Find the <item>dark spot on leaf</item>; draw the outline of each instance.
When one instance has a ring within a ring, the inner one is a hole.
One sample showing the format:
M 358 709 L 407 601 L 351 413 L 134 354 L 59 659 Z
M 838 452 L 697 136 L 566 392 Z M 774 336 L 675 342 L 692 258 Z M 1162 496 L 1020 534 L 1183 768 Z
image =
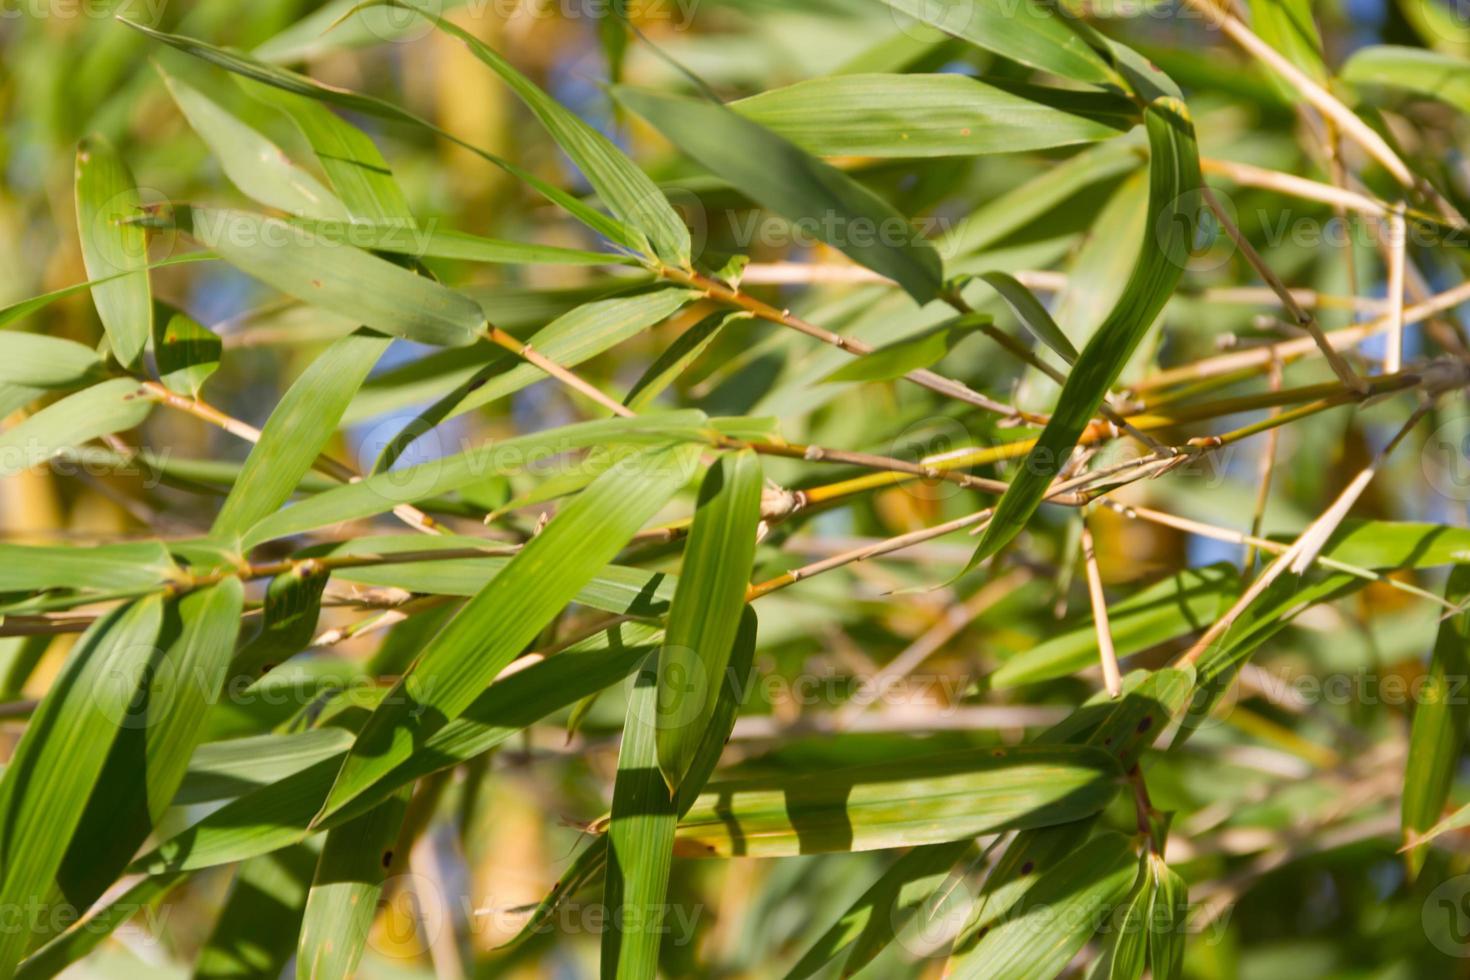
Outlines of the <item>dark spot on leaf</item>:
M 1151 728 L 1153 721 L 1152 716 L 1145 716 L 1140 721 L 1136 729 L 1138 733 L 1142 733 L 1146 732 Z
M 1035 868 L 1034 862 L 1028 861 L 1021 866 L 1021 874 L 1024 875 L 1030 874 Z
M 381 860 L 381 863 L 384 868 L 388 868 L 391 864 L 393 856 L 393 849 L 388 849 L 383 852 Z

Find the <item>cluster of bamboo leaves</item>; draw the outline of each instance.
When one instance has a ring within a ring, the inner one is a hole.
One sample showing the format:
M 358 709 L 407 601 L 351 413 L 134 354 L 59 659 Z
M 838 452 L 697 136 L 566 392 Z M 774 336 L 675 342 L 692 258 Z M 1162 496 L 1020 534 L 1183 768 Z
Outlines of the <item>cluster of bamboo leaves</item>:
M 867 70 L 825 74 L 723 103 L 700 84 L 611 87 L 621 117 L 660 134 L 682 170 L 646 168 L 437 4 L 397 9 L 466 52 L 513 94 L 586 184 L 574 191 L 399 104 L 299 72 L 310 55 L 382 43 L 381 5 L 327 4 L 249 53 L 203 39 L 212 32 L 123 20 L 103 25 L 211 156 L 236 206 L 149 197 L 112 139 L 91 134 L 75 145 L 75 233 L 88 280 L 0 308 L 0 479 L 63 460 L 127 461 L 209 501 L 208 529 L 77 548 L 67 544 L 0 544 L 0 691 L 24 721 L 0 778 L 0 909 L 91 909 L 87 921 L 0 931 L 0 976 L 49 977 L 95 952 L 130 916 L 212 869 L 236 866 L 235 881 L 193 966 L 197 976 L 353 975 L 389 890 L 454 773 L 472 773 L 547 718 L 584 718 L 610 689 L 627 693 L 606 813 L 586 813 L 586 838 L 517 941 L 528 945 L 566 899 L 594 893 L 617 925 L 600 933 L 600 973 L 613 978 L 702 970 L 671 958 L 663 926 L 676 864 L 893 851 L 863 889 L 837 901 L 807 890 L 809 932 L 782 968 L 792 977 L 849 974 L 1051 978 L 1083 962 L 1095 977 L 1184 976 L 1191 887 L 1223 869 L 1172 867 L 1166 802 L 1146 803 L 1153 772 L 1182 799 L 1183 769 L 1221 744 L 1195 731 L 1254 655 L 1307 611 L 1450 568 L 1440 607 L 1410 598 L 1436 638 L 1401 771 L 1401 825 L 1386 836 L 1413 876 L 1470 817 L 1450 808 L 1467 718 L 1449 690 L 1470 671 L 1469 533 L 1452 522 L 1346 521 L 1299 572 L 1270 581 L 1202 653 L 1170 664 L 1170 655 L 1226 615 L 1251 580 L 1230 564 L 1181 566 L 1124 591 L 1099 623 L 1087 612 L 1028 637 L 971 695 L 982 701 L 1061 691 L 1061 720 L 957 741 L 828 736 L 819 752 L 719 771 L 760 654 L 785 641 L 760 622 L 763 607 L 800 629 L 806 582 L 761 583 L 798 565 L 777 553 L 807 514 L 772 505 L 841 461 L 793 444 L 792 418 L 819 412 L 842 395 L 904 388 L 930 417 L 959 412 L 1005 450 L 963 469 L 1006 485 L 945 498 L 966 514 L 991 507 L 961 561 L 921 565 L 912 586 L 976 587 L 1032 547 L 1057 564 L 1047 501 L 1139 359 L 1152 363 L 1208 219 L 1195 121 L 1182 89 L 1211 85 L 1183 51 L 1152 60 L 1081 19 L 1040 2 L 947 4 L 864 0 L 907 26 Z M 339 328 L 294 376 L 257 431 L 211 407 L 211 378 L 242 351 L 154 288 L 157 278 L 184 264 L 230 268 Z M 712 203 L 722 195 L 816 229 L 868 278 L 806 303 L 803 320 L 840 330 L 874 308 L 861 350 L 784 330 L 792 316 L 741 285 L 749 256 L 704 248 L 671 198 L 677 172 Z M 584 229 L 581 248 L 487 237 L 422 220 L 370 132 L 381 126 L 458 147 Z M 375 684 L 322 691 L 290 713 L 210 737 L 228 692 L 259 692 L 311 655 L 329 586 L 398 591 L 404 615 L 365 668 Z M 1044 150 L 1042 170 L 939 242 L 915 230 L 882 170 Z M 1105 303 L 1083 318 L 1047 307 L 1015 273 L 1063 258 L 1036 228 L 1055 207 L 1122 178 L 1118 212 L 1097 216 L 1106 248 L 1092 258 Z M 1355 53 L 1336 84 L 1437 100 L 1470 113 L 1470 60 L 1451 52 L 1381 46 Z M 585 418 L 490 439 L 423 461 L 412 446 L 470 413 L 503 407 L 536 385 L 560 387 Z M 435 274 L 440 265 L 606 269 L 606 287 L 593 295 L 516 297 Z M 1252 2 L 1253 30 L 1309 78 L 1330 79 L 1305 0 Z M 714 351 L 731 361 L 727 377 L 786 356 L 795 367 L 774 393 L 695 406 L 682 383 Z M 244 461 L 175 459 L 145 438 L 165 412 L 250 439 Z M 578 369 L 682 316 L 689 326 L 608 397 Z M 1044 414 L 997 422 L 984 406 L 1009 403 L 1027 359 L 1060 365 Z M 340 428 L 395 411 L 404 421 L 358 469 L 330 455 Z M 27 327 L 83 292 L 93 302 L 101 341 L 87 344 Z M 295 159 L 233 108 L 243 92 L 294 126 L 315 159 Z M 520 479 L 534 458 L 582 458 L 579 467 L 484 505 L 486 481 Z M 927 53 L 1004 58 L 996 78 L 909 69 Z M 1083 680 L 1103 649 L 1131 661 L 1116 698 Z M 465 532 L 478 516 L 551 513 L 510 538 Z M 954 895 L 968 900 L 937 949 L 914 961 L 912 934 L 953 913 Z M 26 686 L 58 632 L 80 632 L 50 683 Z M 855 468 L 879 490 L 916 477 L 911 457 Z M 842 591 L 822 599 L 855 616 L 870 600 Z M 776 340 L 741 342 L 757 320 L 781 326 Z M 407 367 L 386 366 L 405 340 L 421 355 Z M 860 227 L 910 229 L 898 238 L 846 234 Z M 855 453 L 885 441 L 850 429 Z M 1209 398 L 1177 395 L 1177 419 Z M 558 631 L 570 609 L 591 629 Z

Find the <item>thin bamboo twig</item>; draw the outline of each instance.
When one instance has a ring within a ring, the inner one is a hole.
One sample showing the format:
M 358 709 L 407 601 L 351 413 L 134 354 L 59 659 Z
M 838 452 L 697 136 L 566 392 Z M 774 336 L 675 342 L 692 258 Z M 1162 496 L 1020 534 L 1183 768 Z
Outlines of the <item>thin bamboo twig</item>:
M 636 413 L 604 393 L 572 371 L 534 350 L 530 344 L 524 343 L 497 327 L 488 326 L 484 335 L 489 341 L 507 350 L 616 415 L 623 417 L 636 417 Z
M 1386 342 L 1387 347 L 1383 365 L 1385 372 L 1392 373 L 1399 371 L 1402 363 L 1404 320 L 1405 271 L 1407 242 L 1407 229 L 1402 206 L 1398 206 L 1388 217 L 1389 241 L 1385 243 L 1388 251 L 1387 288 L 1387 297 L 1390 304 Z
M 1122 694 L 1121 674 L 1112 638 L 1105 595 L 1097 562 L 1093 537 L 1085 513 L 1081 533 L 1081 550 L 1091 604 L 1105 689 L 1110 697 L 1117 698 Z
M 1328 341 L 1315 317 L 1297 303 L 1291 292 L 1235 224 L 1212 191 L 1206 185 L 1203 189 L 1204 199 L 1245 259 L 1278 297 L 1296 325 L 1307 331 L 1315 342 L 1334 372 L 1342 382 L 1355 390 L 1363 391 L 1363 382 Z

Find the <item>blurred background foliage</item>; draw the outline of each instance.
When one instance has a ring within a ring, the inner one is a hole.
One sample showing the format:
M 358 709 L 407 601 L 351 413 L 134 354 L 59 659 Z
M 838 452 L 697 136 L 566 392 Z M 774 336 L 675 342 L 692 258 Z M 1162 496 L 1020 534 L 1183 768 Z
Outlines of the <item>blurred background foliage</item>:
M 1417 883 L 1407 882 L 1397 850 L 1397 797 L 1410 704 L 1381 695 L 1385 678 L 1416 679 L 1434 635 L 1434 616 L 1400 592 L 1378 586 L 1303 616 L 1266 646 L 1227 711 L 1148 773 L 1156 807 L 1180 812 L 1169 859 L 1220 912 L 1189 944 L 1185 975 L 1199 979 L 1424 978 L 1470 974 L 1425 932 L 1444 927 L 1426 901 L 1435 884 L 1470 866 L 1459 842 L 1435 850 Z M 317 78 L 397 102 L 562 187 L 589 188 L 503 84 L 454 42 L 419 25 L 362 27 L 362 14 L 328 30 L 353 4 L 304 0 L 0 0 L 0 306 L 84 280 L 71 191 L 75 144 L 89 132 L 110 137 L 153 200 L 240 204 L 243 200 L 168 96 L 153 63 L 205 92 L 311 168 L 311 152 L 285 117 L 228 77 L 113 22 L 112 13 L 301 67 Z M 1092 693 L 1090 673 L 992 694 L 994 669 L 1048 637 L 1091 633 L 1085 591 L 1072 566 L 1072 516 L 1042 511 L 1023 562 L 931 591 L 973 547 L 961 536 L 821 577 L 762 604 L 757 666 L 765 684 L 748 706 L 726 761 L 768 767 L 1009 741 Z M 745 250 L 757 264 L 832 259 L 826 251 L 738 241 L 750 205 L 612 106 L 603 87 L 613 76 L 651 87 L 689 87 L 672 58 L 731 99 L 824 74 L 858 71 L 945 71 L 1024 79 L 1021 66 L 920 29 L 898 29 L 886 7 L 868 0 L 669 0 L 629 10 L 648 43 L 589 13 L 597 3 L 446 3 L 444 11 L 629 150 L 669 191 L 708 257 Z M 447 780 L 412 866 L 451 898 L 436 919 L 403 893 L 375 925 L 362 976 L 574 977 L 596 973 L 597 937 L 574 905 L 558 932 L 497 953 L 566 867 L 586 822 L 606 809 L 625 692 L 617 687 L 586 708 L 573 735 L 556 716 Z M 946 242 L 952 269 L 1060 270 L 1068 276 L 1054 307 L 1064 331 L 1083 338 L 1106 312 L 1130 266 L 1145 186 L 1140 160 L 1069 148 L 1046 153 L 843 164 Z M 907 455 L 1004 437 L 990 419 L 906 385 L 815 386 L 841 356 L 768 324 L 747 321 L 725 331 L 663 400 L 721 414 L 776 415 L 786 439 Z M 778 976 L 893 859 L 883 852 L 768 861 L 676 862 L 670 900 L 691 912 L 690 934 L 664 949 L 669 976 Z M 1329 166 L 1302 136 L 1294 99 L 1199 21 L 1171 5 L 1101 2 L 1084 13 L 1166 70 L 1186 89 L 1205 155 L 1310 175 Z M 323 343 L 353 327 L 279 297 L 220 262 L 155 271 L 155 292 L 222 335 L 227 353 L 207 389 L 212 403 L 257 426 Z M 39 468 L 0 483 L 0 531 L 12 542 L 80 542 L 189 534 L 207 526 L 222 487 L 205 473 L 185 489 L 136 474 L 66 475 Z M 592 247 L 588 233 L 479 158 L 415 129 L 352 117 L 380 145 L 421 222 L 545 245 Z M 1263 528 L 1291 533 L 1307 524 L 1407 416 L 1402 405 L 1366 412 L 1328 412 L 1282 431 Z M 768 576 L 867 539 L 889 537 L 970 512 L 973 498 L 948 483 L 891 488 L 805 515 L 766 541 L 756 563 Z M 1335 295 L 1384 295 L 1379 258 L 1366 242 L 1343 249 L 1269 234 L 1263 221 L 1330 218 L 1328 209 L 1233 187 L 1230 199 L 1245 229 L 1287 283 Z M 1206 300 L 1203 289 L 1255 281 L 1240 256 L 1223 249 L 1196 262 L 1149 357 L 1170 365 L 1286 331 L 1264 306 Z M 209 934 L 231 881 L 223 870 L 198 876 L 160 905 L 157 930 L 125 929 L 75 975 L 180 977 Z M 429 261 L 445 280 L 468 285 L 499 323 L 519 333 L 628 282 L 629 274 L 595 267 L 517 267 Z M 454 361 L 399 341 L 355 402 L 333 455 L 365 464 L 427 402 L 434 378 Z M 1182 567 L 1240 562 L 1238 547 L 1100 513 L 1097 551 L 1108 589 L 1120 599 Z M 1132 487 L 1126 499 L 1229 527 L 1247 528 L 1260 481 L 1258 445 L 1247 443 L 1198 470 Z M 1438 28 L 1432 3 L 1330 0 L 1313 4 L 1330 65 L 1374 42 L 1470 51 L 1465 39 Z M 1426 450 L 1400 454 L 1359 505 L 1357 516 L 1465 524 L 1470 489 Z M 586 414 L 564 389 L 546 381 L 446 424 L 409 455 L 423 460 L 488 436 L 550 428 Z M 913 312 L 910 300 L 877 286 L 754 286 L 754 292 L 837 330 L 881 340 L 888 321 Z M 1451 196 L 1464 189 L 1466 119 L 1426 99 L 1396 98 L 1382 107 Z M 438 613 L 292 663 L 278 683 L 310 686 L 401 659 L 441 619 Z M 606 390 L 625 390 L 663 348 L 711 309 L 698 303 L 583 367 Z M 183 416 L 154 413 L 143 440 L 177 462 L 244 459 L 247 444 Z M 918 643 L 931 646 L 917 687 L 862 712 L 847 703 L 862 679 Z M 101 328 L 84 292 L 31 317 L 24 328 L 95 345 Z M 1009 193 L 1069 158 L 1088 152 L 1087 179 L 1019 221 L 1030 199 Z M 1006 385 L 1012 369 L 972 340 L 939 367 L 982 391 Z M 210 738 L 267 732 L 295 708 L 224 705 L 209 718 Z M 1270 679 L 1348 677 L 1352 695 L 1302 706 L 1261 695 Z M 71 640 L 59 637 L 15 698 L 44 691 Z M 467 509 L 495 509 L 531 486 L 487 480 Z M 1425 256 L 1424 274 L 1439 289 L 1459 281 L 1462 256 Z M 811 469 L 768 459 L 766 474 L 786 487 L 816 482 Z M 1034 375 L 1017 392 L 1024 405 L 1047 406 L 1056 388 Z M 1466 426 L 1458 397 L 1437 422 L 1453 435 Z M 835 725 L 872 733 L 838 743 L 821 736 Z M 1294 384 L 1331 378 L 1318 366 L 1293 369 Z M 352 621 L 351 610 L 327 607 L 322 629 Z M 1139 663 L 1158 665 L 1181 645 L 1152 647 Z M 1329 329 L 1352 321 L 1352 311 L 1325 310 Z M 505 518 L 528 528 L 536 508 Z

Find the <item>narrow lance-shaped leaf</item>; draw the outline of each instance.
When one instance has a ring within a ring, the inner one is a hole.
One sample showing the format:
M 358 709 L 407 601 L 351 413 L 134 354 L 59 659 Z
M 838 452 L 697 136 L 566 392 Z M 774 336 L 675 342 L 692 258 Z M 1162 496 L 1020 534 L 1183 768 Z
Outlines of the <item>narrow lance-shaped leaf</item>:
M 1112 138 L 1135 126 L 1138 110 L 1122 96 L 980 80 L 958 74 L 846 74 L 803 81 L 732 103 L 731 108 L 816 155 L 908 158 L 1025 152 Z
M 4 346 L 5 356 L 0 359 L 0 382 L 42 388 L 71 388 L 91 380 L 101 380 L 104 370 L 103 361 L 92 348 L 63 338 L 13 331 L 0 335 L 0 341 Z
M 1460 760 L 1470 714 L 1463 692 L 1470 675 L 1470 608 L 1441 620 L 1421 696 L 1416 699 L 1404 778 L 1401 808 L 1403 836 L 1408 845 L 1437 822 L 1445 807 Z M 1451 572 L 1445 587 L 1445 599 L 1459 608 L 1470 600 L 1470 565 L 1457 565 Z M 1420 843 L 1406 854 L 1410 874 L 1418 874 L 1428 849 Z
M 301 980 L 331 980 L 353 976 L 377 911 L 377 901 L 393 858 L 392 848 L 401 827 L 409 798 L 405 789 L 367 813 L 327 832 L 306 902 L 297 951 L 297 977 Z
M 1455 55 L 1415 48 L 1387 45 L 1362 47 L 1352 55 L 1342 67 L 1340 76 L 1343 80 L 1359 85 L 1383 86 L 1403 89 L 1447 103 L 1463 113 L 1470 113 L 1470 60 Z
M 439 5 L 421 5 L 424 0 L 380 0 L 384 3 L 412 8 L 433 22 L 439 29 L 461 41 L 475 57 L 496 72 L 529 107 L 568 156 L 575 161 L 602 200 L 624 223 L 646 235 L 660 259 L 673 265 L 689 267 L 691 257 L 690 232 L 658 187 L 618 147 L 534 84 L 491 47 L 451 21 L 438 16 Z
M 60 675 L 34 713 L 0 780 L 0 907 L 11 909 L 46 908 L 52 895 L 53 881 L 94 785 L 137 692 L 127 679 L 136 679 L 156 653 L 155 645 L 161 624 L 162 598 L 152 595 L 119 608 L 98 619 L 73 649 Z M 11 975 L 35 934 L 28 928 L 0 930 L 0 975 Z
M 665 644 L 658 657 L 657 766 L 671 790 L 681 785 L 712 717 L 741 617 L 754 556 L 762 487 L 762 469 L 758 455 L 748 449 L 722 455 L 704 475 L 678 584 L 669 615 Z
M 243 600 L 241 581 L 232 577 L 208 588 L 194 591 L 164 605 L 158 654 L 133 672 L 136 690 L 57 875 L 58 888 L 72 907 L 87 908 L 113 883 L 163 817 L 185 777 L 194 750 L 204 732 L 204 717 L 224 688 L 226 669 L 235 642 Z
M 689 467 L 699 451 L 692 445 L 635 454 L 599 477 L 530 541 L 484 591 L 472 598 L 434 639 L 364 726 L 335 783 L 322 817 L 340 809 L 411 755 L 418 744 L 465 711 L 500 670 L 504 668 L 667 501 L 689 477 Z
M 146 876 L 106 904 L 94 909 L 21 962 L 15 974 L 15 980 L 48 980 L 89 954 L 111 936 L 113 932 L 153 904 L 160 901 L 175 887 L 189 876 L 179 875 Z
M 247 684 L 306 648 L 314 637 L 320 613 L 322 594 L 329 578 L 328 570 L 305 563 L 271 579 L 267 588 L 264 604 L 264 620 L 258 633 L 243 646 L 230 663 L 230 683 L 243 682 Z
M 237 871 L 233 885 L 193 973 L 198 980 L 222 980 L 241 977 L 278 977 L 296 949 L 296 941 L 317 855 L 308 845 L 298 845 L 245 861 Z
M 990 322 L 990 316 L 979 314 L 965 314 L 945 321 L 914 336 L 876 349 L 844 365 L 821 380 L 828 382 L 883 381 L 898 379 L 913 371 L 931 367 L 947 356 L 966 338 Z
M 1116 82 L 1117 77 L 1108 64 L 1068 23 L 1056 9 L 1036 0 L 1022 0 L 1018 3 L 1004 0 L 967 0 L 960 2 L 925 0 L 884 0 L 892 9 L 1000 55 L 1062 77 L 1093 84 Z
M 655 723 L 661 719 L 658 673 L 651 663 L 638 672 L 628 703 L 607 834 L 608 846 L 604 901 L 613 922 L 603 933 L 601 976 L 607 980 L 653 980 L 657 973 L 658 954 L 668 908 L 666 901 L 677 816 L 673 793 L 659 771 Z
M 232 540 L 283 504 L 291 495 L 335 429 L 346 406 L 386 348 L 389 339 L 362 329 L 335 342 L 294 382 L 271 415 L 211 530 L 214 537 Z
M 180 207 L 172 212 L 173 222 L 247 274 L 307 304 L 356 321 L 381 332 L 423 343 L 444 346 L 462 346 L 472 343 L 485 324 L 485 313 L 472 298 L 351 245 L 316 235 L 306 227 L 291 222 L 240 211 Z
M 713 341 L 726 326 L 736 321 L 749 318 L 753 315 L 743 310 L 731 313 L 713 313 L 688 328 L 654 360 L 630 389 L 623 403 L 635 412 L 641 413 L 650 409 L 659 396 L 705 352 Z
M 130 171 L 110 143 L 96 135 L 81 142 L 76 156 L 75 191 L 79 234 L 84 263 L 90 280 L 107 280 L 92 287 L 93 300 L 116 358 L 127 367 L 136 363 L 146 344 L 152 329 L 152 300 L 148 274 L 147 236 L 145 230 L 134 222 L 141 212 L 141 198 Z
M 65 450 L 101 436 L 124 431 L 140 425 L 149 414 L 154 403 L 142 395 L 139 383 L 131 378 L 117 378 L 74 393 L 44 408 L 0 433 L 0 477 L 10 476 L 46 462 Z
M 1154 893 L 1148 921 L 1148 948 L 1150 967 L 1154 980 L 1179 980 L 1183 970 L 1183 958 L 1188 922 L 1189 905 L 1187 884 L 1179 874 L 1167 865 L 1159 855 L 1150 853 L 1148 857 L 1149 872 L 1154 882 Z
M 1069 365 L 1075 364 L 1079 355 L 1071 341 L 1032 292 L 1015 277 L 1003 272 L 988 272 L 979 277 L 997 291 L 1026 329 L 1060 356 Z
M 493 164 L 529 186 L 596 232 L 629 248 L 639 248 L 641 235 L 497 155 L 467 142 L 423 118 L 387 101 L 318 82 L 308 77 L 196 39 L 158 31 L 135 22 L 123 20 L 126 25 L 146 35 L 239 75 L 285 91 L 372 116 L 407 123 L 449 140 Z
M 787 218 L 868 268 L 894 280 L 920 303 L 938 296 L 943 275 L 939 254 L 899 211 L 848 175 L 817 159 L 784 138 L 720 104 L 619 86 L 613 92 L 619 101 L 649 121 L 687 155 L 761 205 Z
M 278 146 L 197 89 L 159 69 L 166 86 L 191 127 L 208 146 L 220 164 L 227 178 L 243 193 L 254 201 L 293 215 L 318 218 L 345 218 L 348 214 L 342 203 L 312 175 L 296 166 Z
M 1126 896 L 1139 866 L 1128 839 L 1117 833 L 1107 832 L 1086 843 L 1063 862 L 1038 877 L 1018 902 L 1016 909 L 990 929 L 964 958 L 952 961 L 950 975 L 959 980 L 1050 980 L 1061 973 L 1094 932 L 1099 923 L 1108 921 L 1107 913 Z
M 160 381 L 172 391 L 192 397 L 198 397 L 203 384 L 218 369 L 223 347 L 221 339 L 207 328 L 183 312 L 169 310 L 166 317 L 160 312 L 155 317 L 154 350 Z
M 1079 820 L 1099 811 L 1117 791 L 1120 770 L 1110 753 L 1088 746 L 1022 746 L 1008 749 L 967 750 L 894 764 L 782 774 L 776 777 L 710 784 L 680 824 L 677 853 L 693 857 L 768 857 L 812 853 L 882 849 L 950 841 L 1003 830 L 1039 827 Z
M 1201 203 L 1199 161 L 1192 124 L 1186 108 L 1173 99 L 1162 99 L 1150 105 L 1145 116 L 1151 147 L 1148 217 L 1141 252 L 1119 302 L 1091 338 L 1067 378 L 1052 417 L 1001 500 L 971 562 L 971 566 L 994 554 L 1022 529 L 1041 502 L 1053 477 L 1062 469 L 1091 417 L 1174 291 L 1192 249 L 1197 213 Z

